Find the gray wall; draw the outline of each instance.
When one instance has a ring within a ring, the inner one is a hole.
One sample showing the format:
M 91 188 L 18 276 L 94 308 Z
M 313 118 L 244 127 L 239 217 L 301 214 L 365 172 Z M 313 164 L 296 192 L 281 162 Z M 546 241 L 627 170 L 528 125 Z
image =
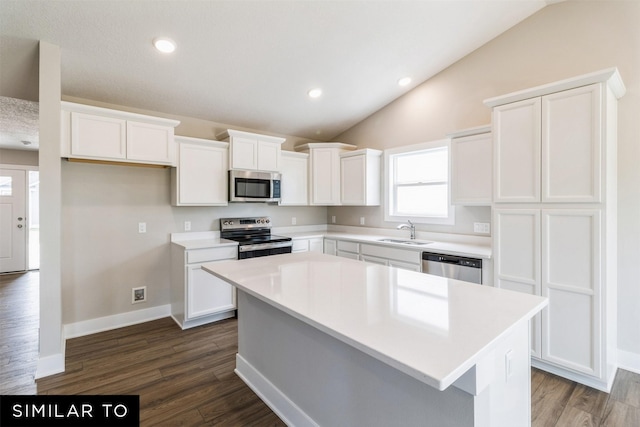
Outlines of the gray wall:
M 413 90 L 338 137 L 337 141 L 375 148 L 387 148 L 443 138 L 448 132 L 490 123 L 490 110 L 481 103 L 487 98 L 615 66 L 619 69 L 628 92 L 619 102 L 618 153 L 619 199 L 618 219 L 619 223 L 619 348 L 640 355 L 640 285 L 640 192 L 640 62 L 640 1 L 622 1 L 576 2 L 572 1 L 548 6 Z M 360 216 L 368 217 L 367 224 L 392 226 L 396 224 L 383 223 L 382 208 L 338 208 L 329 208 L 328 216 L 335 215 L 340 224 L 356 225 Z M 481 208 L 457 209 L 457 225 L 448 227 L 449 231 L 466 233 L 473 229 L 470 221 L 488 219 L 488 210 Z M 422 230 L 439 231 L 448 228 L 419 226 Z
M 30 150 L 2 149 L 0 147 L 0 164 L 24 165 L 27 166 L 38 166 L 38 159 L 39 155 L 38 151 Z
M 323 207 L 282 207 L 263 204 L 233 204 L 227 207 L 174 207 L 170 205 L 170 168 L 165 169 L 70 162 L 62 160 L 62 277 L 63 323 L 66 324 L 169 304 L 169 244 L 170 234 L 183 231 L 184 221 L 191 221 L 192 231 L 219 230 L 219 217 L 266 215 L 272 216 L 274 226 L 291 226 L 291 217 L 296 217 L 297 225 L 309 225 L 326 224 L 327 209 Z M 188 118 L 163 115 L 183 121 L 175 132 L 181 135 L 214 139 L 227 125 Z M 147 302 L 131 305 L 131 287 L 147 286 Z M 157 113 L 69 98 L 67 100 L 152 115 L 163 116 Z M 138 222 L 147 223 L 147 233 L 138 233 Z M 287 136 L 287 147 L 292 146 L 290 140 L 297 141 L 296 137 Z

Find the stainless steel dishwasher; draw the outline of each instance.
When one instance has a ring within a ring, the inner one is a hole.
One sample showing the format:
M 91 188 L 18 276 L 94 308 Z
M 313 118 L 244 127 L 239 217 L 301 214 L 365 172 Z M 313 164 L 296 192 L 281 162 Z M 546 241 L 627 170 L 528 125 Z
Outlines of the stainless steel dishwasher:
M 422 272 L 425 273 L 469 282 L 482 284 L 482 260 L 473 258 L 439 254 L 436 253 L 422 252 Z

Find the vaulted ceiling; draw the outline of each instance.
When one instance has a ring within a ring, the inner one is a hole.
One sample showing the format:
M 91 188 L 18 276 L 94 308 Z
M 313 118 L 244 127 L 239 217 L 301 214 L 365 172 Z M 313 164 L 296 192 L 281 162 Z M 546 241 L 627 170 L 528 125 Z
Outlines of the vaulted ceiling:
M 61 46 L 62 90 L 64 95 L 171 114 L 186 116 L 260 130 L 266 133 L 285 134 L 318 140 L 329 140 L 545 6 L 549 1 L 534 0 L 302 1 L 138 0 L 134 1 L 18 0 L 0 0 L 0 96 L 37 101 L 37 44 L 40 39 Z M 151 42 L 160 35 L 172 39 L 178 46 L 173 54 L 164 54 L 155 50 Z M 311 88 L 322 88 L 322 95 L 312 100 L 307 94 Z M 410 77 L 412 82 L 405 86 L 397 85 L 401 77 Z

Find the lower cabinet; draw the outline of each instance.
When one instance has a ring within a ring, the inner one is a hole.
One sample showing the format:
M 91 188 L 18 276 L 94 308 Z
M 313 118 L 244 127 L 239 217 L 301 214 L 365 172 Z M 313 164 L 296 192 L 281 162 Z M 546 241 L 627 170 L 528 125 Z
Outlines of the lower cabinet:
M 292 252 L 318 252 L 322 253 L 324 251 L 323 244 L 323 238 L 319 237 L 320 238 L 312 238 L 294 239 L 292 243 Z
M 404 269 L 421 272 L 421 251 L 403 249 L 390 247 L 383 245 L 378 245 L 344 240 L 324 239 L 324 253 L 357 260 Z
M 171 305 L 172 317 L 181 328 L 185 329 L 235 316 L 236 302 L 236 292 L 234 287 L 201 269 L 202 264 L 210 262 L 237 258 L 237 246 L 229 246 L 187 250 L 180 245 L 172 244 L 171 287 Z
M 386 265 L 392 267 L 421 272 L 421 251 L 407 250 L 379 245 L 361 244 L 360 247 L 360 256 L 363 261 Z
M 615 324 L 615 313 L 610 310 L 615 284 L 607 280 L 607 254 L 604 247 L 602 210 L 598 209 L 503 209 L 494 210 L 494 251 L 496 270 L 496 287 L 548 297 L 550 303 L 532 322 L 532 347 L 533 365 L 550 371 L 600 389 L 606 389 L 612 380 L 612 362 L 615 356 L 613 329 L 610 325 Z
M 325 237 L 323 244 L 323 252 L 326 254 L 335 255 L 333 256 L 337 255 L 337 241 L 333 239 L 326 239 Z

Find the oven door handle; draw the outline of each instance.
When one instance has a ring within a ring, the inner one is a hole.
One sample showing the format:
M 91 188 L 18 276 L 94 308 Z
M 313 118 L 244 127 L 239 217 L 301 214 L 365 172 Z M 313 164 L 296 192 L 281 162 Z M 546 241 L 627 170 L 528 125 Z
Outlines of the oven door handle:
M 256 250 L 271 249 L 276 248 L 280 248 L 292 246 L 292 241 L 286 241 L 284 242 L 274 242 L 258 244 L 246 245 L 239 245 L 239 252 L 244 252 Z

